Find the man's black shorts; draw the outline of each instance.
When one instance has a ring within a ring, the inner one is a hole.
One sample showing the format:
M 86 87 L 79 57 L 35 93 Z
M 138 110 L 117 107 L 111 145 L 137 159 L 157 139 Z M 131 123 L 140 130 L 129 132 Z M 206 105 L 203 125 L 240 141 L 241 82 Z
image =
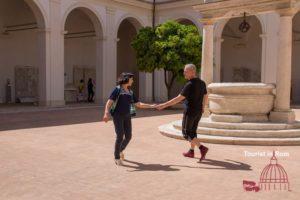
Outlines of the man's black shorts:
M 201 111 L 199 114 L 194 115 L 190 115 L 186 113 L 184 113 L 182 123 L 182 133 L 184 138 L 189 141 L 194 140 L 192 139 L 197 138 L 197 130 L 198 124 L 202 116 L 202 115 Z

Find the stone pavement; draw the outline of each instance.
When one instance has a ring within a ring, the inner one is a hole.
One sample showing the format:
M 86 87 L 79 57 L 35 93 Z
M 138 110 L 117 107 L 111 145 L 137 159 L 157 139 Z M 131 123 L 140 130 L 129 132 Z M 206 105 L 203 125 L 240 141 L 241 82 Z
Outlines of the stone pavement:
M 181 117 L 180 110 L 156 111 L 142 111 L 133 121 L 133 139 L 125 152 L 127 160 L 126 166 L 120 167 L 116 166 L 113 161 L 113 145 L 115 137 L 111 121 L 107 124 L 100 122 L 102 112 L 97 108 L 64 110 L 11 114 L 0 114 L 0 200 L 120 200 L 144 200 L 148 199 L 155 200 L 199 199 L 203 200 L 260 199 L 266 200 L 299 199 L 300 193 L 300 156 L 300 147 L 296 146 L 289 147 L 238 146 L 206 144 L 210 149 L 206 160 L 199 164 L 197 159 L 187 159 L 180 154 L 189 148 L 186 142 L 165 137 L 159 134 L 157 126 L 176 120 Z M 285 169 L 289 177 L 291 191 L 276 191 L 244 192 L 242 185 L 242 180 L 250 180 L 258 182 L 262 170 L 270 161 L 270 157 L 258 156 L 245 156 L 245 151 L 252 152 L 269 152 L 273 150 L 277 150 L 286 155 L 278 156 L 278 161 Z M 300 119 L 300 110 L 297 110 L 297 119 Z M 196 152 L 198 158 L 200 153 Z

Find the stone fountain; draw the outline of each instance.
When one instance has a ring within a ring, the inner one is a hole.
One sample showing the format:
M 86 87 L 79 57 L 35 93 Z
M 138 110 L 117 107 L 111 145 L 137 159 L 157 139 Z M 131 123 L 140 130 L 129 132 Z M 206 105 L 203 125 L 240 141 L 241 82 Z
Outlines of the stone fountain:
M 296 121 L 293 121 L 289 123 L 281 122 L 273 122 L 270 116 L 271 110 L 273 112 L 275 96 L 273 92 L 275 88 L 274 84 L 254 83 L 213 83 L 208 86 L 209 96 L 209 107 L 210 115 L 201 119 L 197 132 L 199 138 L 201 138 L 203 142 L 225 144 L 252 145 L 300 145 L 300 122 Z M 163 125 L 159 127 L 159 131 L 166 136 L 178 139 L 183 139 L 181 132 L 181 121 L 176 121 L 169 124 Z

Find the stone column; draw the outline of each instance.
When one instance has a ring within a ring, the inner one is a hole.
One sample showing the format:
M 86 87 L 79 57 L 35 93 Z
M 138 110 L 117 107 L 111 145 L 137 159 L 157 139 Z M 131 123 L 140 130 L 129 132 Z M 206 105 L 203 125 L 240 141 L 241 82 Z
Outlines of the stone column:
M 202 53 L 201 73 L 201 78 L 206 84 L 206 86 L 213 82 L 213 63 L 214 57 L 213 59 L 214 50 L 213 52 L 214 46 L 214 24 L 211 22 L 205 22 L 203 26 L 203 34 Z M 205 105 L 205 110 L 203 114 L 204 117 L 208 117 L 210 113 L 209 114 L 209 109 L 208 105 Z
M 267 54 L 267 43 L 268 35 L 265 33 L 261 34 L 258 36 L 261 38 L 262 42 L 262 46 L 261 63 L 261 80 L 259 80 L 263 83 L 266 83 L 266 75 L 267 77 L 266 70 Z
M 273 69 L 276 68 L 278 60 L 273 58 L 277 58 L 278 50 L 278 37 L 279 23 L 276 23 L 278 17 L 278 22 L 279 20 L 279 16 L 275 13 L 269 13 L 271 14 L 266 14 L 265 18 L 266 22 L 266 29 L 265 34 L 261 35 L 262 39 L 262 50 L 265 51 L 265 59 L 263 58 L 262 62 L 264 62 L 265 69 L 262 68 L 262 78 L 263 83 L 276 83 L 276 70 Z
M 280 22 L 278 38 L 279 42 L 278 49 L 278 54 L 277 58 L 278 60 L 276 82 L 276 95 L 274 111 L 270 115 L 270 120 L 276 122 L 285 122 L 290 123 L 295 120 L 295 116 L 294 112 L 290 108 L 290 99 L 291 79 L 292 45 L 292 22 L 293 14 L 289 12 L 280 13 Z
M 47 105 L 52 106 L 61 106 L 65 105 L 64 94 L 64 32 L 61 28 L 61 0 L 49 0 L 50 9 L 50 29 L 51 29 L 49 37 L 49 45 L 47 42 L 46 47 L 49 51 L 49 55 L 47 52 L 47 56 L 49 56 L 50 68 L 48 72 L 50 72 L 50 86 L 49 91 L 50 98 L 48 101 Z
M 213 78 L 214 82 L 221 82 L 221 54 L 222 44 L 224 41 L 225 40 L 221 37 L 216 37 L 215 39 L 215 43 L 214 47 L 215 47 L 214 51 L 215 59 L 215 66 L 216 64 L 215 71 L 212 73 L 214 74 Z
M 38 53 L 39 81 L 39 106 L 50 106 L 51 104 L 51 97 L 50 93 L 51 89 L 51 79 L 50 81 L 51 75 L 51 71 L 49 50 L 50 42 L 50 29 L 41 28 L 37 30 L 38 44 Z
M 152 74 L 150 73 L 140 72 L 139 75 L 139 83 L 140 87 L 139 89 L 140 99 L 138 100 L 145 102 L 151 102 L 152 100 L 152 88 L 153 90 L 152 83 Z
M 103 89 L 102 81 L 103 75 L 103 67 L 104 69 L 103 62 L 103 37 L 98 37 L 100 36 L 93 38 L 95 39 L 96 47 L 96 77 L 95 94 L 95 103 L 100 104 L 102 103 L 103 95 L 102 91 Z
M 204 80 L 207 85 L 213 82 L 213 51 L 214 45 L 213 47 L 214 39 L 214 31 L 213 33 L 214 28 L 214 24 L 211 22 L 205 22 L 203 26 L 203 35 L 202 54 L 201 73 L 201 79 Z
M 115 9 L 108 7 L 106 7 L 106 30 L 105 35 L 103 39 L 103 61 L 102 82 L 102 95 L 101 104 L 104 104 L 107 100 L 112 89 L 116 86 L 117 72 L 117 44 L 118 40 L 116 35 L 115 26 Z

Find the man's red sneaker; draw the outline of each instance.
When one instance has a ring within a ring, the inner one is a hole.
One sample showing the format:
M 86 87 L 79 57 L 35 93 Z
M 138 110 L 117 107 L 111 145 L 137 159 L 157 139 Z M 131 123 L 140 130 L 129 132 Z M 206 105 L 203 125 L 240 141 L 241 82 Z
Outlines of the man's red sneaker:
M 205 157 L 209 149 L 206 147 L 202 145 L 201 145 L 199 149 L 200 149 L 201 155 L 199 162 L 200 160 L 200 162 L 205 159 Z
M 191 158 L 194 158 L 194 151 L 190 150 L 188 152 L 184 153 L 183 152 L 183 156 Z

